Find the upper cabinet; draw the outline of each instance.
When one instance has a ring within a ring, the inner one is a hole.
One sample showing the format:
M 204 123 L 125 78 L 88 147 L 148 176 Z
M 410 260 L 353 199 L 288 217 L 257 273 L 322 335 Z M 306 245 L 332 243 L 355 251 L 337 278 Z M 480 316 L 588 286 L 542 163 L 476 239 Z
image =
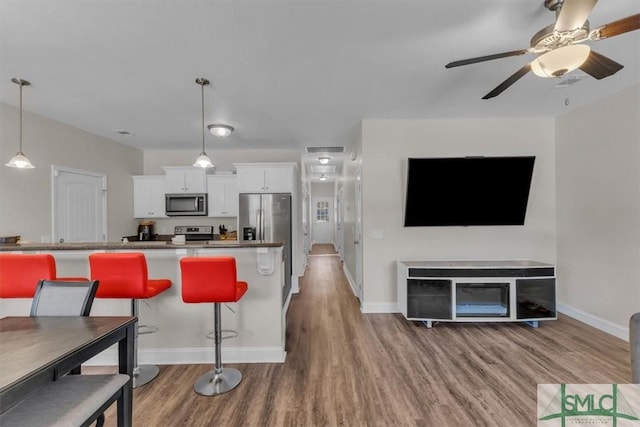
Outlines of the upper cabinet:
M 166 174 L 166 193 L 207 193 L 207 177 L 205 169 L 194 167 L 163 167 Z
M 133 194 L 134 198 L 133 203 L 135 218 L 153 218 L 166 217 L 165 212 L 165 176 L 133 176 Z
M 238 198 L 237 177 L 234 175 L 207 175 L 208 201 L 208 217 L 236 217 L 238 212 Z
M 234 163 L 237 171 L 238 193 L 293 193 L 295 186 L 295 169 L 297 165 L 293 163 Z

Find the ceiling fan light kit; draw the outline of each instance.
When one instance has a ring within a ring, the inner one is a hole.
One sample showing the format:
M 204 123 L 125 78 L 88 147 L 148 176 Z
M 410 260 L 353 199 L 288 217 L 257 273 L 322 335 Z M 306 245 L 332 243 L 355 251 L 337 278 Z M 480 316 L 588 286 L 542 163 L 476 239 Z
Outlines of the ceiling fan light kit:
M 579 68 L 587 59 L 591 50 L 588 45 L 570 45 L 550 51 L 541 55 L 531 62 L 531 69 L 537 76 L 545 78 L 554 77 L 561 77 L 567 73 Z
M 588 19 L 598 0 L 544 0 L 545 7 L 556 13 L 556 22 L 537 32 L 531 39 L 529 48 L 455 61 L 446 64 L 445 69 L 503 58 L 531 54 L 537 55 L 536 59 L 522 67 L 481 99 L 488 99 L 497 96 L 531 71 L 539 77 L 560 77 L 578 68 L 585 73 L 598 80 L 612 75 L 623 69 L 622 65 L 611 59 L 594 51 L 588 45 L 580 44 L 585 41 L 597 41 L 640 29 L 640 13 L 613 21 L 590 30 Z

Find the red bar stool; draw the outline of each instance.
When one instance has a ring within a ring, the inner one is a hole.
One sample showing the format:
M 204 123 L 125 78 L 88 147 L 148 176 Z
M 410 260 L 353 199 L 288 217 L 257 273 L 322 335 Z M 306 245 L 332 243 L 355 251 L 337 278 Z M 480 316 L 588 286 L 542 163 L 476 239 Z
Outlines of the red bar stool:
M 171 287 L 171 281 L 167 279 L 149 279 L 146 260 L 144 253 L 96 253 L 89 255 L 89 262 L 92 280 L 99 280 L 99 286 L 96 294 L 97 298 L 131 299 L 132 316 L 139 317 L 139 299 L 146 299 L 154 297 Z M 146 384 L 155 378 L 159 372 L 159 368 L 155 365 L 144 365 L 138 366 L 138 328 L 136 328 L 134 343 L 134 366 L 133 387 L 135 388 Z M 149 326 L 149 331 L 143 333 L 152 333 L 157 331 L 156 326 Z M 147 327 L 147 325 L 139 325 L 139 327 Z
M 208 372 L 198 378 L 194 385 L 196 393 L 207 396 L 219 395 L 229 391 L 236 387 L 242 380 L 241 372 L 233 368 L 223 368 L 221 360 L 221 318 L 220 307 L 221 303 L 238 302 L 246 292 L 248 287 L 247 283 L 236 281 L 236 260 L 232 257 L 216 256 L 218 257 L 185 257 L 180 260 L 182 285 L 182 298 L 185 303 L 214 303 L 215 345 L 215 369 Z
M 77 277 L 56 277 L 56 267 L 55 258 L 50 254 L 24 254 L 0 253 L 0 298 L 33 298 L 39 280 L 87 281 L 87 278 Z

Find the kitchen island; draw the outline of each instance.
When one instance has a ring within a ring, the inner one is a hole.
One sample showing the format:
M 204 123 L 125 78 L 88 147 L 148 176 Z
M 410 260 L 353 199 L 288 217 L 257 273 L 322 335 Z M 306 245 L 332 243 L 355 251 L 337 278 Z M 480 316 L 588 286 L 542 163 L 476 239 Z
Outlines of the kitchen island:
M 159 329 L 157 333 L 141 335 L 139 341 L 139 364 L 179 364 L 214 363 L 214 342 L 206 337 L 213 329 L 213 304 L 187 304 L 182 302 L 179 261 L 184 256 L 232 256 L 236 258 L 238 280 L 248 282 L 248 291 L 240 301 L 222 308 L 222 329 L 237 332 L 237 338 L 223 339 L 222 354 L 224 363 L 250 363 L 283 362 L 285 358 L 285 337 L 286 315 L 289 299 L 281 294 L 284 284 L 283 243 L 274 243 L 225 241 L 189 242 L 179 245 L 164 241 L 40 244 L 0 245 L 0 252 L 31 253 L 51 253 L 56 260 L 57 276 L 89 276 L 88 255 L 97 252 L 141 252 L 145 254 L 150 278 L 169 278 L 172 282 L 171 288 L 154 298 L 140 301 L 140 324 L 155 325 Z M 130 315 L 130 300 L 96 298 L 91 312 L 92 316 L 119 316 Z M 0 317 L 29 315 L 31 299 L 0 299 Z M 96 365 L 117 365 L 117 350 L 111 349 L 88 363 Z

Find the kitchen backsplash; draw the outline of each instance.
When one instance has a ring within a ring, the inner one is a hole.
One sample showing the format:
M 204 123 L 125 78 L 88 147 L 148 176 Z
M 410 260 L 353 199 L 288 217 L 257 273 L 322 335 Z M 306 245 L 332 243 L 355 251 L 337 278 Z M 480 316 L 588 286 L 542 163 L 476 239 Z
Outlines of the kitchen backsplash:
M 151 220 L 155 221 L 155 233 L 163 235 L 169 235 L 174 234 L 174 230 L 175 226 L 213 226 L 216 234 L 218 234 L 220 225 L 224 225 L 228 231 L 233 231 L 237 229 L 237 218 L 217 217 L 175 217 L 173 218 L 152 218 Z M 133 230 L 133 234 L 135 234 L 135 230 Z

